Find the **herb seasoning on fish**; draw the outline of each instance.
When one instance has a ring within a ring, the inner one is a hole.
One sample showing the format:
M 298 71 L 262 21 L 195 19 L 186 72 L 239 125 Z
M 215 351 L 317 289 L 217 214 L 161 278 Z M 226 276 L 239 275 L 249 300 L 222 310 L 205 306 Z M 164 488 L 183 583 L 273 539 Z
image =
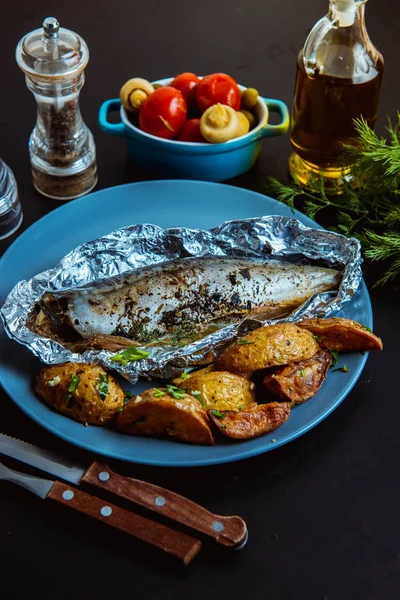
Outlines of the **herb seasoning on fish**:
M 260 259 L 213 257 L 194 257 L 148 267 L 91 284 L 74 291 L 45 294 L 39 304 L 41 315 L 45 314 L 55 333 L 68 329 L 83 340 L 89 340 L 96 336 L 121 336 L 136 343 L 145 344 L 155 340 L 180 345 L 229 323 L 237 322 L 247 316 L 269 318 L 285 316 L 313 295 L 337 288 L 340 280 L 339 271 L 332 269 L 287 263 L 272 259 Z

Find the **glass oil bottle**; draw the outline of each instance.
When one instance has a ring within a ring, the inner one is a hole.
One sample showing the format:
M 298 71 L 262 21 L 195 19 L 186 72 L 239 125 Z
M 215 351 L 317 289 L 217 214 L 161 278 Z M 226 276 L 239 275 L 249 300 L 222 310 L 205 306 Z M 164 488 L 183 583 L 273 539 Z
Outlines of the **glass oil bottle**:
M 349 170 L 342 156 L 344 144 L 352 144 L 356 134 L 354 119 L 363 116 L 372 129 L 376 123 L 380 89 L 384 67 L 383 57 L 370 41 L 365 24 L 365 0 L 330 0 L 329 13 L 314 26 L 298 56 L 296 81 L 293 108 L 291 138 L 292 152 L 289 159 L 289 174 L 305 188 L 315 178 L 321 177 L 328 183 L 340 184 Z

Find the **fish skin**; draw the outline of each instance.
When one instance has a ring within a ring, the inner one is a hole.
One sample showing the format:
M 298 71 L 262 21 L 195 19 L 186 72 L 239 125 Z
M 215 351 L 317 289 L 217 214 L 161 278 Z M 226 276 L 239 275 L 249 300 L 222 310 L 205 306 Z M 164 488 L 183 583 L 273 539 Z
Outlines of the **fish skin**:
M 156 265 L 101 281 L 70 292 L 46 294 L 41 301 L 41 306 L 53 322 L 67 323 L 86 340 L 98 334 L 118 335 L 140 341 L 140 329 L 159 336 L 167 335 L 188 322 L 200 329 L 219 319 L 233 318 L 237 321 L 250 314 L 261 312 L 264 318 L 287 314 L 314 294 L 338 288 L 340 274 L 337 270 L 293 264 L 270 259 L 266 260 L 243 258 L 211 257 L 195 257 Z

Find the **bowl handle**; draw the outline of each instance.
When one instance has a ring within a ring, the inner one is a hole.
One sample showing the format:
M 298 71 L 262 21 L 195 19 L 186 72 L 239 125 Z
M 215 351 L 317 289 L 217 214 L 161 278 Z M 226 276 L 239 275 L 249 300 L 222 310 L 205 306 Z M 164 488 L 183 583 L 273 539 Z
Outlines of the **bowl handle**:
M 263 137 L 269 137 L 274 136 L 281 135 L 285 134 L 288 130 L 290 125 L 290 118 L 288 109 L 285 103 L 282 101 L 274 99 L 264 98 L 264 100 L 269 112 L 277 112 L 281 117 L 281 122 L 277 125 L 271 125 L 267 123 L 261 132 Z
M 121 104 L 120 100 L 117 98 L 103 102 L 99 110 L 98 118 L 100 129 L 104 132 L 111 135 L 123 135 L 125 131 L 125 126 L 122 122 L 116 123 L 110 123 L 107 118 L 109 113 L 113 111 L 120 110 Z

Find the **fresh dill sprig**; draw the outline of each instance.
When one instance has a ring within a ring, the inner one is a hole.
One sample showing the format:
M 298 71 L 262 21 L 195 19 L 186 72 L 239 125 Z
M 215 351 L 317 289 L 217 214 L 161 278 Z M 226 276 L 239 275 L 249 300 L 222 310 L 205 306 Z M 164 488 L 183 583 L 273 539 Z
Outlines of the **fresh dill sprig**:
M 389 119 L 387 124 L 388 139 L 378 136 L 369 126 L 364 118 L 355 119 L 356 136 L 353 145 L 345 145 L 342 159 L 343 169 L 343 177 L 341 181 L 330 183 L 328 190 L 323 179 L 317 176 L 307 184 L 308 188 L 303 188 L 297 180 L 286 185 L 271 177 L 268 181 L 267 191 L 292 208 L 300 201 L 303 213 L 315 220 L 321 211 L 328 210 L 330 215 L 335 214 L 335 222 L 329 227 L 347 236 L 357 237 L 362 243 L 365 257 L 372 261 L 384 261 L 386 269 L 383 275 L 374 285 L 382 285 L 400 276 L 400 110 L 395 125 Z
M 365 256 L 369 259 L 373 261 L 389 260 L 391 263 L 383 276 L 376 282 L 381 285 L 393 279 L 400 274 L 400 233 L 387 233 L 380 235 L 372 231 L 364 231 L 364 239 L 366 239 L 369 244 L 365 251 Z

